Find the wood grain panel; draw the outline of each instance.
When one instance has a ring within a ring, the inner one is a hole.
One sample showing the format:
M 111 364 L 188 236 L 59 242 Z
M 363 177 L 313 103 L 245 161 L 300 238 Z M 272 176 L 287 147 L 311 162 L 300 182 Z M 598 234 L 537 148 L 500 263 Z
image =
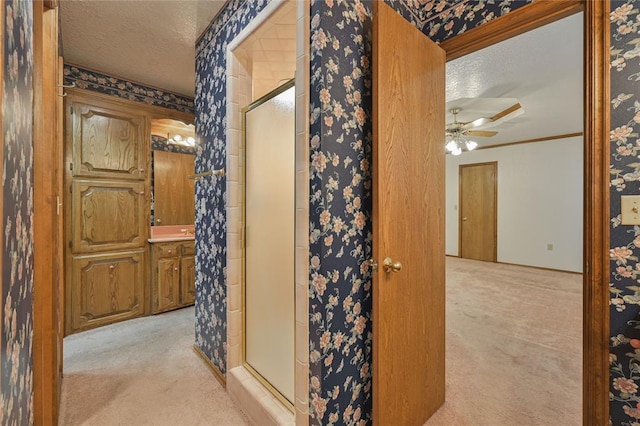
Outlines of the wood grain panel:
M 69 306 L 70 328 L 68 334 L 140 316 L 144 313 L 143 298 L 144 292 L 143 288 L 145 264 L 145 255 L 143 250 L 103 255 L 73 256 L 71 299 Z
M 460 257 L 470 259 L 493 262 L 497 262 L 497 162 L 462 165 L 459 166 L 459 249 Z
M 180 285 L 181 296 L 180 301 L 181 305 L 189 305 L 195 303 L 195 256 L 183 256 L 181 260 L 181 287 Z
M 176 256 L 171 258 L 162 258 L 157 260 L 156 265 L 156 273 L 154 293 L 154 307 L 153 312 L 156 313 L 177 308 L 180 303 L 180 258 Z
M 157 225 L 180 225 L 193 224 L 195 217 L 195 180 L 187 178 L 195 173 L 195 159 L 193 155 L 159 151 L 154 151 L 154 217 Z
M 146 223 L 144 182 L 111 181 L 85 180 L 75 179 L 72 185 L 73 199 L 73 237 L 72 244 L 74 253 L 81 253 L 143 247 L 146 241 L 147 228 Z
M 374 2 L 373 35 L 373 117 L 374 133 L 373 156 L 373 222 L 374 258 L 379 262 L 379 271 L 373 275 L 373 417 L 376 425 L 421 425 L 444 403 L 445 299 L 444 199 L 445 157 L 443 140 L 445 117 L 445 52 L 383 2 Z M 381 266 L 386 256 L 402 263 L 401 272 L 386 273 Z
M 142 140 L 145 133 L 145 120 L 143 116 L 95 105 L 87 105 L 75 102 L 72 106 L 73 126 L 73 175 L 79 177 L 101 177 L 115 179 L 144 179 L 146 167 L 145 146 L 150 142 Z

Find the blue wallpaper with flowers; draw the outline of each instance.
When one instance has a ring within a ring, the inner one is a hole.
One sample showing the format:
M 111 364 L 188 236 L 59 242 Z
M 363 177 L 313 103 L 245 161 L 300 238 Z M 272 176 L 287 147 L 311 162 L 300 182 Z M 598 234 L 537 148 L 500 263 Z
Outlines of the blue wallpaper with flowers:
M 86 89 L 121 98 L 183 112 L 193 113 L 194 107 L 194 102 L 193 98 L 162 89 L 151 87 L 146 85 L 85 68 L 75 65 L 65 63 L 63 71 L 65 84 L 70 85 L 74 84 L 78 88 Z
M 3 160 L 3 209 L 2 292 L 2 335 L 0 340 L 1 364 L 0 423 L 8 425 L 25 425 L 33 423 L 33 360 L 32 356 L 33 316 L 32 298 L 33 288 L 33 142 L 32 134 L 33 108 L 33 4 L 30 0 L 5 0 L 2 4 L 6 18 L 2 24 L 4 49 L 3 61 L 4 71 L 2 110 Z
M 610 253 L 611 267 L 610 290 L 610 324 L 611 328 L 610 357 L 610 415 L 612 424 L 630 426 L 640 424 L 640 395 L 637 388 L 640 383 L 640 285 L 640 227 L 620 224 L 620 203 L 622 195 L 637 195 L 640 191 L 640 3 L 632 0 L 621 1 L 615 0 L 611 2 L 611 134 L 610 202 L 611 210 L 611 240 Z
M 195 222 L 196 236 L 196 315 L 195 344 L 222 373 L 226 374 L 227 301 L 226 264 L 226 192 L 224 179 L 214 178 L 199 181 L 196 187 L 196 215 Z M 196 48 L 196 81 L 195 120 L 197 140 L 196 173 L 225 167 L 226 161 L 226 51 L 228 45 L 255 17 L 267 4 L 268 0 L 230 0 L 198 42 Z

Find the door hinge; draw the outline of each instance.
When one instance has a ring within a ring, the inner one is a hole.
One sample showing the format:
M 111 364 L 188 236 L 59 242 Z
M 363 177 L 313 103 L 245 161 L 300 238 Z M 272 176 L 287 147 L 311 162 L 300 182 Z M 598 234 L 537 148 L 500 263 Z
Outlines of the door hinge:
M 72 193 L 72 185 L 70 185 L 69 188 L 70 193 Z
M 73 249 L 73 245 L 72 241 L 69 241 L 69 248 L 72 249 Z
M 371 269 L 372 273 L 374 273 L 378 271 L 378 263 L 375 259 L 371 258 L 371 259 L 366 260 L 366 262 Z
M 73 165 L 72 161 L 69 165 L 70 169 L 70 171 L 73 171 Z
M 60 201 L 60 197 L 58 194 L 56 197 L 56 215 L 59 216 L 60 216 L 60 211 L 62 206 L 62 202 Z
M 70 107 L 70 114 L 73 114 L 74 112 L 73 107 Z

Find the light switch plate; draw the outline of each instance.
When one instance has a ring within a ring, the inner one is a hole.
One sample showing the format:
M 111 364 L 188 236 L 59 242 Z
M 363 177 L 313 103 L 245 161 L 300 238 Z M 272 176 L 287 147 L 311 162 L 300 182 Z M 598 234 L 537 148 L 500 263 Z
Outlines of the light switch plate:
M 640 195 L 635 195 L 631 196 L 627 195 L 628 196 L 621 196 L 621 224 L 626 225 L 640 225 Z

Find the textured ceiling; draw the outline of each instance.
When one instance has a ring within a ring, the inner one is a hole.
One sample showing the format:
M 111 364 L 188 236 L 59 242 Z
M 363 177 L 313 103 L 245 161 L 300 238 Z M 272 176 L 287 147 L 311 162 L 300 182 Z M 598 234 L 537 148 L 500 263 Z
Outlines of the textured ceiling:
M 526 113 L 489 130 L 500 132 L 496 136 L 489 138 L 473 137 L 482 146 L 578 132 L 583 130 L 583 53 L 582 14 L 580 13 L 447 63 L 446 99 L 448 108 L 454 107 L 459 98 L 517 98 Z M 457 120 L 464 122 L 493 115 L 501 111 L 502 105 L 492 110 L 490 105 L 481 102 L 474 105 L 465 105 Z M 453 116 L 447 111 L 447 123 L 453 122 Z
M 296 65 L 296 1 L 288 1 L 281 5 L 277 10 L 266 22 L 261 25 L 233 51 L 248 71 L 252 69 L 252 100 L 256 100 L 294 77 Z
M 224 4 L 224 0 L 129 0 L 125 1 L 111 0 L 70 0 L 60 2 L 62 39 L 65 62 L 74 64 L 190 96 L 194 96 L 195 64 L 195 41 Z

